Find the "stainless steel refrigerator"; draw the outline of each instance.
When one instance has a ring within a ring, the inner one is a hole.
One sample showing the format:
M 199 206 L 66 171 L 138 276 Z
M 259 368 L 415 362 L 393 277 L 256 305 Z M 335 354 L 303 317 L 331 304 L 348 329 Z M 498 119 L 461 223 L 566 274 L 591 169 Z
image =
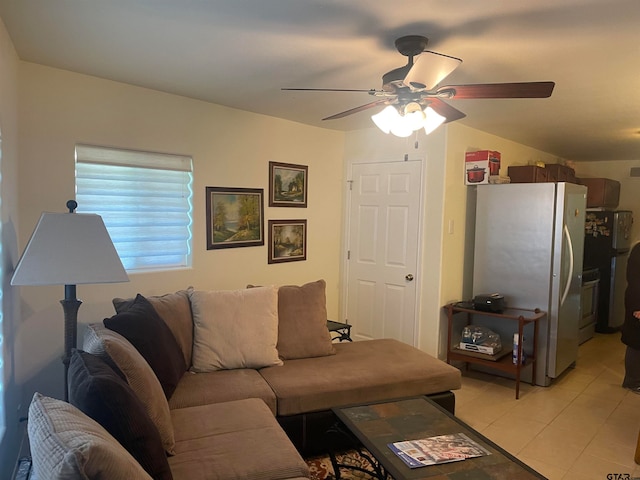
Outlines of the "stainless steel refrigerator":
M 626 267 L 627 259 L 631 245 L 631 230 L 633 219 L 631 211 L 594 210 L 590 209 L 586 213 L 585 232 L 584 261 L 585 268 L 598 268 L 600 276 L 597 316 L 595 330 L 601 333 L 610 333 L 619 330 L 624 320 L 624 293 L 626 286 Z
M 522 308 L 539 308 L 548 314 L 539 324 L 536 358 L 536 383 L 545 386 L 577 361 L 579 323 L 581 315 L 581 278 L 583 266 L 584 229 L 587 189 L 583 186 L 564 182 L 552 183 L 490 184 L 477 187 L 473 288 L 473 295 L 496 292 L 503 294 L 508 306 Z M 533 329 L 524 333 L 524 349 L 531 348 Z M 496 329 L 505 328 L 495 324 Z

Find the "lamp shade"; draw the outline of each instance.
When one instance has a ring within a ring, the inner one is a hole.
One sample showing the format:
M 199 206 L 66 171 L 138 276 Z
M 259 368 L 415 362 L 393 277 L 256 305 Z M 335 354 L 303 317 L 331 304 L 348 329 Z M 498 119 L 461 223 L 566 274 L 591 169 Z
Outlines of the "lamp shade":
M 129 279 L 101 217 L 95 214 L 61 213 L 45 213 L 41 216 L 16 268 L 11 281 L 11 285 L 68 285 L 125 282 Z

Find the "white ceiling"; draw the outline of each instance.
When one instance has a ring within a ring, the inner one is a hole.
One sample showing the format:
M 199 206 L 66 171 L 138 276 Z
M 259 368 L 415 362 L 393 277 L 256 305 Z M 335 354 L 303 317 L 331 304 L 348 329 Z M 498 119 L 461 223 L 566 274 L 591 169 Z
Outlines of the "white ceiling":
M 323 123 L 322 118 L 373 101 L 366 93 L 284 92 L 281 87 L 380 89 L 382 74 L 407 63 L 394 47 L 394 39 L 404 35 L 424 35 L 430 39 L 428 49 L 464 59 L 462 64 L 442 84 L 555 81 L 557 86 L 549 99 L 449 100 L 450 104 L 468 115 L 460 123 L 543 150 L 569 160 L 640 160 L 640 0 L 392 0 L 0 0 L 0 13 L 21 59 L 28 61 L 164 91 L 241 109 L 332 129 L 345 130 L 371 127 L 370 111 Z

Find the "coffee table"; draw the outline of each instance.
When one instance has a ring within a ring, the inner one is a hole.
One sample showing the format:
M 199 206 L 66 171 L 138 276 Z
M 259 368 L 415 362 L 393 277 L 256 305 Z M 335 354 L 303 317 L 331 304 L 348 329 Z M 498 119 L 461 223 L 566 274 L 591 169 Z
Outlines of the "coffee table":
M 378 464 L 374 465 L 371 474 L 377 478 L 386 478 L 387 474 L 398 480 L 432 479 L 437 480 L 525 480 L 546 478 L 534 470 L 426 397 L 413 397 L 391 401 L 360 405 L 337 407 L 332 409 L 342 424 L 374 457 Z M 463 433 L 489 451 L 490 455 L 481 456 L 460 461 L 414 468 L 410 468 L 394 453 L 389 448 L 387 444 L 400 441 L 417 439 L 455 433 Z M 336 478 L 340 478 L 339 469 L 333 456 Z

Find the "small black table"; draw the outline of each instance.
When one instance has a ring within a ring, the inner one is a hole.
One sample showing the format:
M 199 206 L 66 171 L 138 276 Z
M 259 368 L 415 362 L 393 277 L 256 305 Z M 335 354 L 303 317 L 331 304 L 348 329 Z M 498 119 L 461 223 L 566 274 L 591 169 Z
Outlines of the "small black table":
M 335 332 L 338 334 L 332 337 L 332 340 L 347 341 L 352 341 L 350 335 L 351 325 L 344 323 L 334 321 L 330 320 L 327 320 L 327 327 L 330 332 Z

